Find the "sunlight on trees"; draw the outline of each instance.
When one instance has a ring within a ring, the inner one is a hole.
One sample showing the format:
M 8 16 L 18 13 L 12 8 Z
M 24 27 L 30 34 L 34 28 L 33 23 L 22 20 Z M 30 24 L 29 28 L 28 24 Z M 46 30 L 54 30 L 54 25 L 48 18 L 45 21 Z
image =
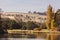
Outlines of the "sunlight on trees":
M 47 17 L 46 18 L 46 25 L 47 29 L 53 29 L 54 27 L 54 11 L 52 9 L 51 5 L 49 5 L 46 13 Z

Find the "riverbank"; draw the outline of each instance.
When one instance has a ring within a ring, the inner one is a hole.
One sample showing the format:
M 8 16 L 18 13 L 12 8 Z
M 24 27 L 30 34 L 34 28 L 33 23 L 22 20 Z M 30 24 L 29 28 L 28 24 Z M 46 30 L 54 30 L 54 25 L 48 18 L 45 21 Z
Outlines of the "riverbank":
M 57 33 L 60 34 L 60 31 L 56 31 L 55 29 L 55 31 L 49 30 L 43 29 L 45 30 L 39 30 L 41 31 L 37 30 L 22 30 L 18 29 L 15 29 L 11 30 L 7 30 L 8 33 L 14 34 L 18 33 L 16 34 L 29 34 L 40 33 L 55 33 L 53 34 Z

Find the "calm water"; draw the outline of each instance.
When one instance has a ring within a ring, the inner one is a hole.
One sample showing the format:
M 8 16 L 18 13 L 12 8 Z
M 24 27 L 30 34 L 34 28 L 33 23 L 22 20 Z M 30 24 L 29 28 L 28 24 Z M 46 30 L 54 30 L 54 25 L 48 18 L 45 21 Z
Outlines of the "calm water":
M 21 40 L 19 39 L 24 40 L 45 40 L 45 36 L 42 36 L 43 33 L 39 33 L 37 34 L 27 34 L 23 35 L 19 34 L 0 34 L 0 40 Z M 38 37 L 38 35 L 39 35 L 39 36 Z
M 46 40 L 47 38 L 47 34 L 45 33 L 36 33 L 34 34 L 25 35 L 17 34 L 0 34 L 0 40 Z M 54 40 L 60 40 L 60 35 L 54 35 Z M 49 35 L 49 37 L 50 37 L 50 36 Z

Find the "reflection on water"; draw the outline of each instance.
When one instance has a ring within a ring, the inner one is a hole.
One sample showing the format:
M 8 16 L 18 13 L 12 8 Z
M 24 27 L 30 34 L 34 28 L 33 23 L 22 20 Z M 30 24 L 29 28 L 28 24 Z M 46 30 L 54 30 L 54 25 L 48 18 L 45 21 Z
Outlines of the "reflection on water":
M 27 40 L 45 40 L 45 36 L 42 36 L 43 33 L 37 33 L 39 34 L 34 33 L 36 34 L 23 34 L 25 35 L 19 34 L 0 34 L 0 40 L 15 40 L 19 39 L 17 40 L 21 39 L 24 40 L 22 39 Z
M 0 34 L 0 38 L 46 38 L 46 34 L 44 33 L 36 33 L 32 34 Z
M 44 39 L 32 39 L 20 38 L 0 38 L 0 40 L 46 40 Z
M 2 34 L 1 33 L 0 38 L 36 38 L 36 35 L 32 35 L 31 33 L 31 35 L 27 35 L 15 34 Z
M 19 34 L 0 34 L 0 40 L 21 40 L 19 39 L 26 40 L 46 40 L 47 38 L 47 34 L 45 33 L 36 33 L 34 34 L 27 34 L 23 35 Z M 58 35 L 52 35 L 54 38 L 54 40 L 60 40 L 60 35 L 56 34 Z M 49 40 L 52 40 L 50 39 L 51 35 L 49 35 Z

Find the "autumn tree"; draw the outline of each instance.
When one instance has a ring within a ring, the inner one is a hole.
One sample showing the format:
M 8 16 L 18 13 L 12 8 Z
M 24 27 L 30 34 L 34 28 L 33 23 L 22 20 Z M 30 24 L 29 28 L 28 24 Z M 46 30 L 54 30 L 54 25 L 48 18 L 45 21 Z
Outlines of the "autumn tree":
M 54 11 L 52 9 L 51 5 L 49 5 L 47 10 L 46 15 L 47 16 L 46 19 L 46 25 L 47 29 L 52 29 L 54 26 Z

